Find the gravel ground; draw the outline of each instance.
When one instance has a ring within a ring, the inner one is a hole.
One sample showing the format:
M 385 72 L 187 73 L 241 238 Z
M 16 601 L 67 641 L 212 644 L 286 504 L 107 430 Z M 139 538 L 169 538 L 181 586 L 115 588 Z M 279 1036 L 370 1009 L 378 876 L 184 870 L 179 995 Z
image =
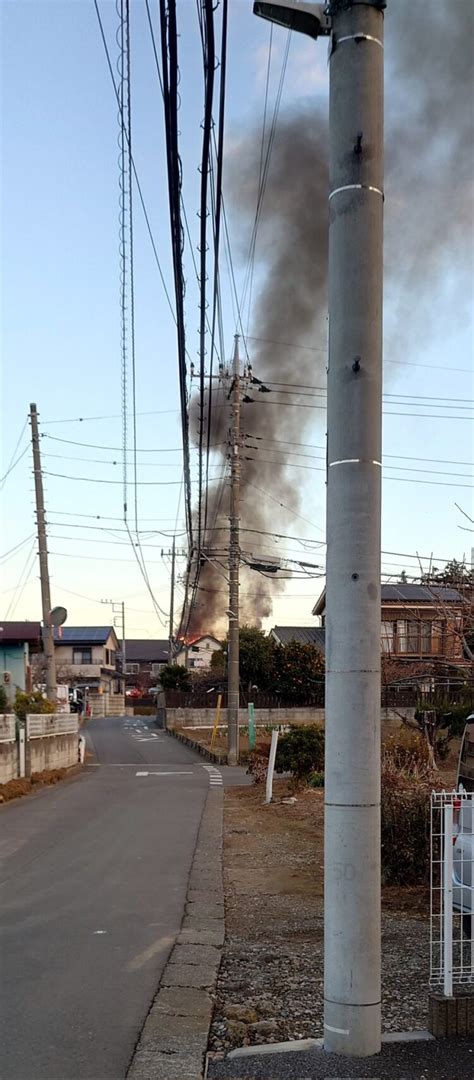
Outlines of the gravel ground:
M 322 1036 L 323 1025 L 322 793 L 307 792 L 290 805 L 280 801 L 287 791 L 280 781 L 278 801 L 270 807 L 263 806 L 261 788 L 234 789 L 226 793 L 225 832 L 225 881 L 227 937 L 220 969 L 209 1046 L 210 1051 L 224 1051 L 237 1046 Z M 387 1032 L 424 1028 L 427 1022 L 429 960 L 429 921 L 417 913 L 426 906 L 423 892 L 388 891 L 386 899 L 390 909 L 383 913 L 383 1029 Z

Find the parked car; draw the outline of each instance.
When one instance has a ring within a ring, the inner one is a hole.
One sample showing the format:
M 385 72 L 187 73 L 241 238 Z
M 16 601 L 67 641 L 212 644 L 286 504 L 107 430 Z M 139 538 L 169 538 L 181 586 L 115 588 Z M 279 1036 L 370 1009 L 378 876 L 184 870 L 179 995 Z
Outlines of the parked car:
M 457 829 L 453 853 L 453 906 L 455 911 L 463 914 L 463 928 L 467 938 L 474 939 L 474 843 L 473 798 L 465 800 L 461 798 L 455 808 L 455 818 Z M 474 713 L 467 717 L 460 753 L 458 771 L 457 790 L 474 794 Z

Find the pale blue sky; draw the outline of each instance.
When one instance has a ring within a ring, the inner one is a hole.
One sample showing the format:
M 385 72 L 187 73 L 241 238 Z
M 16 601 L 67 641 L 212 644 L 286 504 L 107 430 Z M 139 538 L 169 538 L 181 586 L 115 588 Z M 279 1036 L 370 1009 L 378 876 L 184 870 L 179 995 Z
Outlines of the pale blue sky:
M 32 400 L 37 402 L 44 435 L 115 447 L 121 446 L 119 320 L 117 112 L 92 0 L 16 2 L 1 2 L 3 111 L 2 194 L 2 474 L 6 470 Z M 454 502 L 472 514 L 472 426 L 463 417 L 472 396 L 472 245 L 462 252 L 448 241 L 440 268 L 419 260 L 409 233 L 403 235 L 403 206 L 429 199 L 430 175 L 415 191 L 398 183 L 398 174 L 387 171 L 387 228 L 400 231 L 400 246 L 390 248 L 395 261 L 418 267 L 419 294 L 407 296 L 399 266 L 386 265 L 386 361 L 387 392 L 461 399 L 439 417 L 385 417 L 384 453 L 406 455 L 405 469 L 432 469 L 438 473 L 386 472 L 384 481 L 383 550 L 447 558 L 469 554 L 473 535 L 458 528 L 467 524 Z M 122 487 L 44 478 L 49 527 L 53 602 L 66 604 L 70 624 L 108 622 L 108 612 L 95 601 L 108 596 L 129 601 L 129 636 L 167 633 L 158 623 L 129 547 L 117 547 L 123 536 L 71 527 L 95 521 L 73 515 L 98 514 L 121 518 Z M 139 208 L 135 198 L 136 322 L 138 445 L 141 449 L 180 447 L 175 331 Z M 132 10 L 134 155 L 166 279 L 172 293 L 162 107 L 143 2 L 134 0 Z M 232 168 L 238 160 L 238 144 L 249 125 L 261 120 L 270 28 L 253 17 L 248 0 L 231 0 L 226 130 Z M 32 536 L 2 567 L 0 613 L 5 619 L 12 596 L 17 601 L 8 617 L 37 619 L 40 613 L 40 592 L 32 550 L 34 523 L 31 466 L 29 452 L 4 483 L 1 554 Z M 185 199 L 193 237 L 197 245 L 202 74 L 195 3 L 178 1 L 182 104 L 180 117 Z M 180 453 L 141 455 L 161 464 L 140 466 L 139 480 L 173 481 L 174 486 L 140 488 L 141 528 L 174 531 L 181 480 Z M 294 38 L 282 98 L 282 113 L 309 99 L 320 105 L 327 95 L 326 45 Z M 121 465 L 106 464 L 118 455 L 43 439 L 44 471 L 121 480 Z M 304 516 L 319 528 L 294 518 L 290 532 L 321 540 L 324 523 L 324 473 L 295 470 L 295 481 L 304 488 Z M 269 623 L 311 623 L 311 608 L 321 582 L 290 582 Z M 169 570 L 159 554 L 167 539 L 159 534 L 145 541 L 150 574 L 159 603 L 168 608 Z M 199 315 L 196 284 L 186 248 L 188 349 L 196 356 Z M 285 41 L 285 31 L 274 31 L 270 101 L 273 106 Z M 111 53 L 115 56 L 115 3 L 103 0 L 100 5 Z M 228 206 L 238 280 L 243 280 L 239 223 Z M 391 74 L 390 21 L 387 16 L 388 98 L 399 101 L 400 90 Z M 416 560 L 386 555 L 383 566 L 389 574 L 416 566 Z M 228 285 L 224 274 L 227 350 L 230 355 L 234 330 Z M 321 444 L 325 432 L 319 418 L 304 440 Z M 47 453 L 103 459 L 104 464 L 60 460 Z M 116 418 L 78 423 L 66 419 L 110 414 Z M 20 596 L 14 591 L 24 566 L 26 585 Z M 452 465 L 418 461 L 419 457 L 467 463 Z M 446 193 L 450 193 L 452 166 L 446 159 Z M 177 529 L 184 529 L 181 503 Z M 121 529 L 121 520 L 104 524 Z M 19 449 L 27 446 L 28 428 Z M 157 6 L 151 3 L 157 29 Z

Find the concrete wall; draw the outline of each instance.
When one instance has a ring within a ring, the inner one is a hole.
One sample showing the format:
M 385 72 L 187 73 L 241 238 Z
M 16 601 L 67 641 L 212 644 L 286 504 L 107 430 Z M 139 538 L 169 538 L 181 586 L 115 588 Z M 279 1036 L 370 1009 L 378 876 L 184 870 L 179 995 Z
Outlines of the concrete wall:
M 324 723 L 324 710 L 305 707 L 300 708 L 260 709 L 255 709 L 255 719 L 257 726 L 285 724 L 291 723 L 305 725 L 313 723 Z M 215 708 L 166 708 L 166 715 L 167 727 L 171 729 L 177 727 L 212 726 L 215 719 Z M 247 709 L 239 709 L 239 724 L 248 725 L 248 714 Z M 220 724 L 227 725 L 227 708 L 221 710 Z
M 100 694 L 94 694 L 89 692 L 87 700 L 91 710 L 91 715 L 93 718 L 100 717 L 121 715 L 125 715 L 125 700 L 123 694 L 110 694 L 107 692 Z
M 16 779 L 18 775 L 18 745 L 16 741 L 14 742 L 0 742 L 0 784 L 8 783 L 11 779 Z
M 255 716 L 256 726 L 286 724 L 304 725 L 317 724 L 324 726 L 325 722 L 325 709 L 305 707 L 266 709 L 255 709 Z M 166 708 L 166 726 L 170 729 L 186 727 L 213 726 L 215 718 L 215 709 L 209 708 Z M 415 708 L 404 708 L 398 711 L 389 708 L 381 710 L 382 734 L 387 735 L 398 731 L 402 723 L 402 716 L 408 719 L 414 719 Z M 248 724 L 248 714 L 246 709 L 240 709 L 239 714 L 239 723 L 244 726 Z M 227 709 L 222 709 L 220 724 L 227 725 Z
M 62 734 L 29 740 L 26 745 L 26 775 L 29 776 L 33 773 L 40 772 L 46 769 L 50 770 L 70 767 L 78 764 L 78 734 Z

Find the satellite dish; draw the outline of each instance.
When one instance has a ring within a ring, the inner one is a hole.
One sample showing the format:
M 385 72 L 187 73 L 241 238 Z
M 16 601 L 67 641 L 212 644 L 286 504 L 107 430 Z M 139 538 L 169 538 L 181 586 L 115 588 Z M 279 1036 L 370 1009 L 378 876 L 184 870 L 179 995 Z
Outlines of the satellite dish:
M 67 611 L 63 606 L 54 607 L 50 613 L 50 622 L 52 626 L 59 627 L 63 625 L 67 618 Z

